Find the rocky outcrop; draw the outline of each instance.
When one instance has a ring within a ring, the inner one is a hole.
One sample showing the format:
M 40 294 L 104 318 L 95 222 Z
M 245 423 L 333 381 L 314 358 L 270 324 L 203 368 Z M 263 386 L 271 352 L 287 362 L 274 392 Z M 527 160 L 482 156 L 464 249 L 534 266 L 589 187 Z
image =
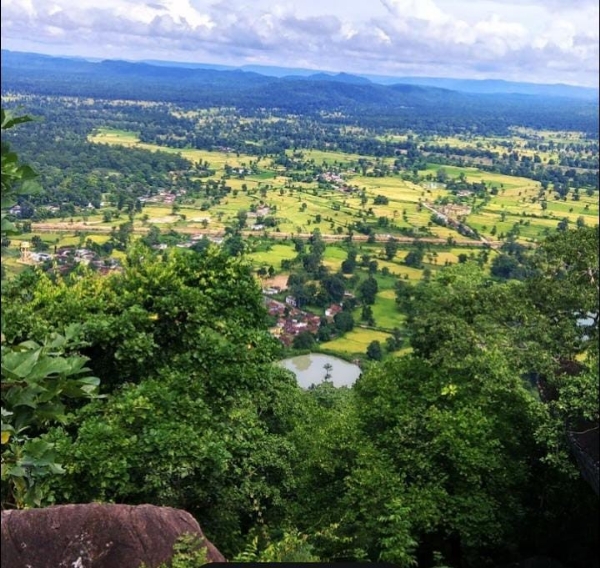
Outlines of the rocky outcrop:
M 137 568 L 143 563 L 146 568 L 155 568 L 171 559 L 175 541 L 184 534 L 196 535 L 207 549 L 207 562 L 225 562 L 224 557 L 204 536 L 199 525 L 191 515 L 183 510 L 149 505 L 136 506 L 101 504 L 82 504 L 57 506 L 39 509 L 2 511 L 1 530 L 1 568 Z

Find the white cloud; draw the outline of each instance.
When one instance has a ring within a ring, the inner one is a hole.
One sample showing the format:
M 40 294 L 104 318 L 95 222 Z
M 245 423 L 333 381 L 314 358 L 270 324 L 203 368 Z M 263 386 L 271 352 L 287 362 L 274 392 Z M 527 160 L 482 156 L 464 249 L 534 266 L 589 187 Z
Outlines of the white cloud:
M 470 0 L 383 0 L 378 4 L 356 0 L 304 0 L 299 7 L 289 0 L 275 4 L 269 0 L 211 2 L 207 0 L 152 0 L 147 2 L 132 0 L 80 0 L 75 4 L 70 0 L 2 0 L 2 45 L 8 48 L 103 57 L 174 59 L 212 62 L 239 65 L 252 61 L 289 66 L 303 65 L 323 69 L 385 74 L 407 74 L 485 77 L 586 84 L 598 84 L 598 5 L 592 0 L 485 0 L 475 3 Z

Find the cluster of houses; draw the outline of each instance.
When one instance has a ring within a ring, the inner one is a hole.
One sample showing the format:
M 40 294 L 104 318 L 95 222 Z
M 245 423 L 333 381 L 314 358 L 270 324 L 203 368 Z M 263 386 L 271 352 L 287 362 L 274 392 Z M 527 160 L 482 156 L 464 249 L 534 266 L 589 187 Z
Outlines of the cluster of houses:
M 51 216 L 56 216 L 60 214 L 61 210 L 60 206 L 52 205 L 42 205 L 35 208 L 38 213 L 44 211 Z M 8 209 L 9 214 L 15 217 L 21 217 L 22 211 L 22 207 L 17 204 Z M 89 211 L 96 209 L 92 203 L 88 203 L 88 205 L 82 208 Z
M 94 251 L 84 248 L 67 247 L 55 248 L 53 253 L 31 251 L 29 242 L 23 241 L 20 246 L 20 262 L 26 264 L 40 264 L 48 261 L 52 261 L 56 270 L 62 273 L 66 272 L 74 266 L 78 264 L 88 265 L 93 267 L 101 273 L 108 273 L 112 271 L 120 269 L 120 264 L 118 260 L 114 258 L 109 258 L 101 259 Z
M 266 307 L 269 314 L 277 318 L 276 324 L 270 328 L 270 333 L 279 340 L 287 347 L 292 345 L 294 337 L 304 332 L 308 332 L 316 335 L 321 324 L 321 316 L 301 310 L 296 307 L 296 302 L 294 296 L 286 296 L 285 302 L 278 301 L 268 296 L 280 292 L 279 288 L 269 288 L 264 290 Z M 342 306 L 337 304 L 332 304 L 325 312 L 326 319 L 331 322 L 336 314 L 342 311 Z
M 336 189 L 345 193 L 349 193 L 353 191 L 353 188 L 348 186 L 343 178 L 338 174 L 333 173 L 329 172 L 322 173 L 318 177 L 318 181 L 330 183 L 335 185 Z
M 161 191 L 157 194 L 152 196 L 139 197 L 138 200 L 142 203 L 158 203 L 162 204 L 171 205 L 175 202 L 176 197 L 180 194 L 184 194 L 186 190 L 181 190 L 176 194 L 169 192 L 165 191 Z
M 290 298 L 289 295 L 284 303 L 271 298 L 266 298 L 266 307 L 270 315 L 277 317 L 277 322 L 270 330 L 271 334 L 282 342 L 285 346 L 290 347 L 295 336 L 306 331 L 316 334 L 320 325 L 320 317 L 311 313 L 302 311 L 295 306 L 295 302 L 289 302 Z
M 320 173 L 318 180 L 321 181 L 336 184 L 343 184 L 345 183 L 342 177 L 338 174 L 333 173 L 329 172 L 325 172 L 321 174 Z

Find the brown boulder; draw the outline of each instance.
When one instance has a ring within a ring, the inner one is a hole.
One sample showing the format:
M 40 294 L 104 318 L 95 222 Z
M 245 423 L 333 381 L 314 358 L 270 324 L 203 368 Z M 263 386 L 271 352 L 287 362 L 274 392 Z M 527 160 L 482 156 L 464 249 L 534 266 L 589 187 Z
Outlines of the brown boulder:
M 102 504 L 88 504 L 56 506 L 40 509 L 2 511 L 1 522 L 1 568 L 138 568 L 143 562 L 146 568 L 155 568 L 171 559 L 174 544 L 179 537 L 187 533 L 197 535 L 207 549 L 207 562 L 225 562 L 224 557 L 204 536 L 196 520 L 187 512 L 173 508 L 144 505 L 137 506 Z

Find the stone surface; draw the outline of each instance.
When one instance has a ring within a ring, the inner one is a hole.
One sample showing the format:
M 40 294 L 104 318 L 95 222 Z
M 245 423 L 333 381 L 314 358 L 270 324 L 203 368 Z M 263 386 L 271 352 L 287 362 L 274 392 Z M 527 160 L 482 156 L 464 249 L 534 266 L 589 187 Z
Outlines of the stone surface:
M 147 505 L 136 506 L 101 504 L 81 504 L 56 506 L 40 509 L 2 511 L 1 530 L 1 568 L 138 568 L 142 562 L 148 568 L 155 568 L 171 559 L 174 544 L 178 537 L 186 533 L 196 534 L 206 546 L 208 562 L 225 562 L 224 557 L 204 536 L 197 522 L 189 513 L 177 509 Z

